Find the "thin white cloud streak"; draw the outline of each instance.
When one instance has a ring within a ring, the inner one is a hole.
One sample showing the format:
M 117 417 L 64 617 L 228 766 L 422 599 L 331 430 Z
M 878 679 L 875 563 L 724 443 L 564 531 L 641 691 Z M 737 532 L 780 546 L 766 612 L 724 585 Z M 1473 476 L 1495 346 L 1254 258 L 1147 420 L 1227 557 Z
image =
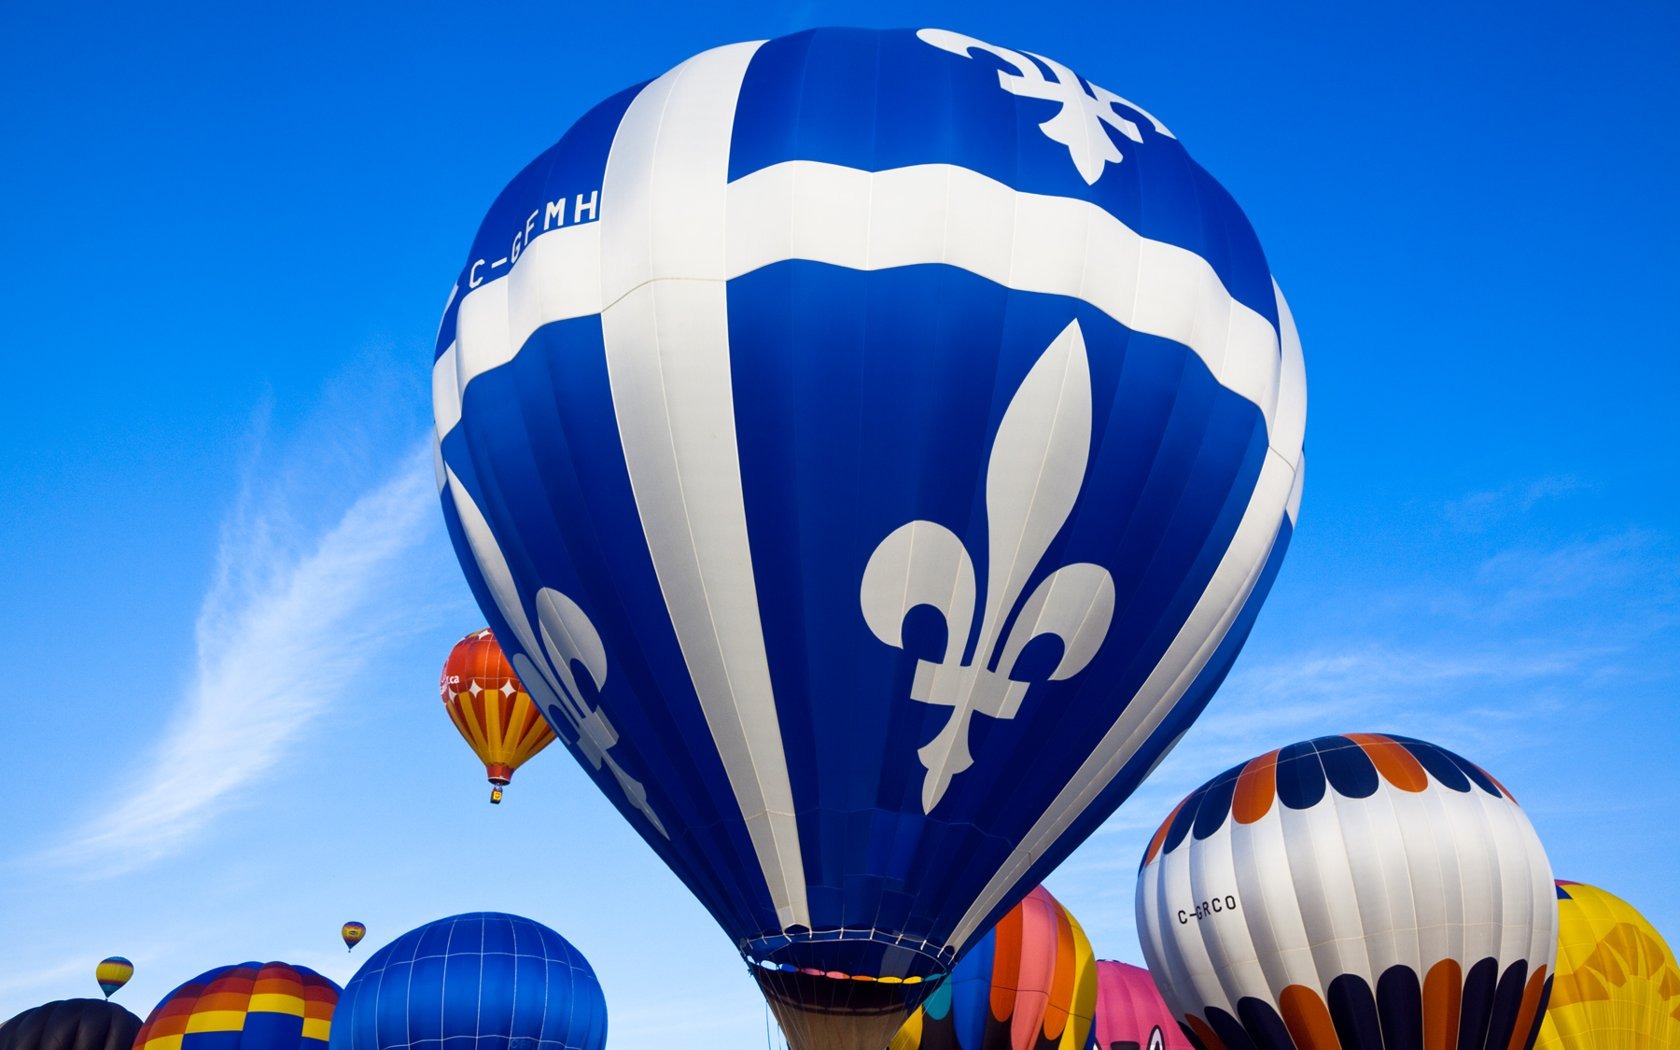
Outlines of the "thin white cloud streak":
M 21 997 L 23 993 L 64 984 L 68 978 L 77 976 L 91 978 L 93 969 L 84 958 L 78 958 L 46 969 L 31 968 L 0 975 L 0 999 Z M 0 1010 L 0 1021 L 4 1021 L 18 1011 L 12 1010 Z
M 98 866 L 97 875 L 113 877 L 176 853 L 241 798 L 244 790 L 275 769 L 364 667 L 379 639 L 389 636 L 394 618 L 380 615 L 374 599 L 394 584 L 406 557 L 433 528 L 436 499 L 428 444 L 403 457 L 396 472 L 358 497 L 335 523 L 301 542 L 287 542 L 295 515 L 283 498 L 255 512 L 240 508 L 224 531 L 217 558 L 218 573 L 202 605 L 196 628 L 197 668 L 179 716 L 119 804 L 94 820 L 43 859 L 71 865 Z
M 1579 494 L 1590 487 L 1572 475 L 1551 475 L 1526 483 L 1513 483 L 1497 489 L 1476 492 L 1446 503 L 1443 508 L 1443 517 L 1449 526 L 1464 532 L 1480 533 L 1493 526 L 1527 514 L 1544 501 Z

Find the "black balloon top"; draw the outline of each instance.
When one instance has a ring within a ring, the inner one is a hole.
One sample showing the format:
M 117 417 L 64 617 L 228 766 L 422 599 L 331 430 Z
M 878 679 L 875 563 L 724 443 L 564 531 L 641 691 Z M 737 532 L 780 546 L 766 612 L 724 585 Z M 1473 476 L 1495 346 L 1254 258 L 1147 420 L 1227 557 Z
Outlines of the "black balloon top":
M 47 1003 L 22 1012 L 0 1026 L 0 1050 L 130 1050 L 141 1025 L 141 1019 L 121 1006 L 101 999 L 70 999 Z

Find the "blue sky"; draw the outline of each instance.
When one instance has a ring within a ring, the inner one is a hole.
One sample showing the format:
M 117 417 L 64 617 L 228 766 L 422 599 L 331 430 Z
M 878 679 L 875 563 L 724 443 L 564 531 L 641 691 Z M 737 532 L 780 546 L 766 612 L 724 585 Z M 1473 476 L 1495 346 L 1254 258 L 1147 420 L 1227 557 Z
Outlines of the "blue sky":
M 395 5 L 8 5 L 0 10 L 0 230 L 11 410 L 0 422 L 0 629 L 18 642 L 0 737 L 0 1014 L 92 990 L 96 960 L 125 953 L 138 971 L 118 999 L 142 1015 L 175 983 L 223 962 L 281 957 L 347 980 L 356 959 L 421 921 L 479 907 L 525 913 L 560 930 L 592 960 L 606 988 L 614 1047 L 740 1047 L 764 1038 L 764 1009 L 726 940 L 561 751 L 538 756 L 493 811 L 472 758 L 436 705 L 436 671 L 453 640 L 481 624 L 443 533 L 426 448 L 428 371 L 437 316 L 481 215 L 500 186 L 595 101 L 709 46 L 817 25 L 944 26 L 1053 57 L 1159 114 L 1250 215 L 1302 329 L 1310 386 L 1309 469 L 1299 533 L 1246 652 L 1203 718 L 1150 782 L 1049 880 L 1106 956 L 1139 960 L 1131 901 L 1145 837 L 1185 791 L 1248 755 L 1327 731 L 1390 730 L 1435 740 L 1489 767 L 1525 804 L 1560 876 L 1604 885 L 1680 939 L 1672 810 L 1680 795 L 1680 445 L 1675 111 L 1680 105 L 1680 8 L 1656 3 L 1431 5 L 1400 10 L 1195 4 Z M 355 917 L 370 928 L 355 958 L 337 944 L 338 923 Z

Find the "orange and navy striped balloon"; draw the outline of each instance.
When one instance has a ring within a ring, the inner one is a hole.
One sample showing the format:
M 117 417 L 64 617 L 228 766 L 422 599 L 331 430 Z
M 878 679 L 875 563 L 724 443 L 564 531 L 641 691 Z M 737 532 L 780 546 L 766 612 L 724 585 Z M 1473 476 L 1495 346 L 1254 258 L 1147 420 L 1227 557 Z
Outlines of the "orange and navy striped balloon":
M 1009 912 L 967 952 L 952 972 L 903 1025 L 893 1039 L 889 1050 L 1085 1050 L 1089 1045 L 1097 1006 L 1098 971 L 1089 941 L 1076 920 L 1047 890 L 1039 886 Z
M 444 665 L 440 681 L 440 695 L 453 723 L 485 766 L 489 782 L 494 786 L 490 800 L 497 803 L 517 767 L 555 740 L 555 734 L 516 675 L 489 629 L 470 634 L 455 645 Z
M 150 1013 L 135 1038 L 132 1050 L 326 1050 L 332 1016 L 341 991 L 333 982 L 308 968 L 277 962 L 248 962 L 209 970 L 175 989 Z
M 1548 861 L 1536 832 L 1509 792 L 1481 767 L 1435 744 L 1391 734 L 1350 733 L 1291 744 L 1232 768 L 1194 791 L 1167 817 L 1146 850 L 1138 881 L 1137 912 L 1140 941 L 1152 975 L 1197 1050 L 1530 1050 L 1551 987 L 1559 910 Z

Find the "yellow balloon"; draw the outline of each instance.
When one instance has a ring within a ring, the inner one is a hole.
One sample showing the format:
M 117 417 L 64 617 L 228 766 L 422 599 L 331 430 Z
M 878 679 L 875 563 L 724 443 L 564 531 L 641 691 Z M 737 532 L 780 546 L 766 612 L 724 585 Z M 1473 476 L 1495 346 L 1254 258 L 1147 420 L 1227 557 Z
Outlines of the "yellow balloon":
M 1559 949 L 1553 987 L 1535 1050 L 1680 1050 L 1680 970 L 1673 952 L 1647 920 L 1623 900 L 1590 885 L 1559 880 Z

